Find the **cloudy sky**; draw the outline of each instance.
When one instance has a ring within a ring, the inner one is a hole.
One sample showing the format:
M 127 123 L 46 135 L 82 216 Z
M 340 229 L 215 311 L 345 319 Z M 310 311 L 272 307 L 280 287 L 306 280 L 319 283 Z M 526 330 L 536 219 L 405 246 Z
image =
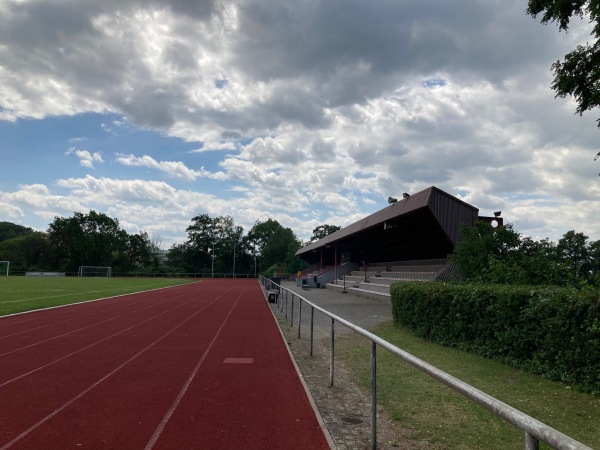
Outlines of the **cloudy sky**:
M 555 240 L 571 228 L 600 240 L 600 162 L 594 162 L 600 135 L 595 122 L 600 111 L 577 116 L 573 100 L 553 98 L 551 64 L 590 38 L 587 21 L 576 20 L 568 34 L 526 15 L 526 0 L 206 0 L 0 0 L 0 219 L 44 230 L 55 216 L 67 217 L 94 209 L 115 217 L 132 234 L 143 230 L 161 237 L 165 247 L 186 240 L 185 229 L 196 214 L 229 215 L 247 231 L 256 220 L 275 219 L 305 239 L 322 223 L 344 226 L 387 205 L 386 197 L 436 186 L 478 207 L 483 216 L 497 210 L 524 235 Z

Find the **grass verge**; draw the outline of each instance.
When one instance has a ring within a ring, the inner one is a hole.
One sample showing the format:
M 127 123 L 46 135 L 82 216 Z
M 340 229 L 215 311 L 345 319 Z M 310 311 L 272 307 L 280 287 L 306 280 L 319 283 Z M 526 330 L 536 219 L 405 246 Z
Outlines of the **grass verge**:
M 193 282 L 189 280 L 165 278 L 88 278 L 66 277 L 47 278 L 39 277 L 0 277 L 0 316 L 50 307 L 75 303 L 96 299 L 121 295 Z
M 443 347 L 417 337 L 409 331 L 390 323 L 385 323 L 373 330 L 375 334 L 433 365 L 593 448 L 600 448 L 600 397 L 575 391 L 568 386 L 516 370 L 503 364 L 457 350 Z M 382 349 L 378 349 L 378 401 L 399 424 L 412 430 L 416 439 L 429 441 L 434 448 L 468 449 L 491 449 L 524 448 L 524 436 L 522 431 L 492 414 Z M 350 335 L 336 339 L 336 358 L 343 359 L 361 385 L 368 388 L 370 373 L 370 343 L 360 336 Z M 542 444 L 539 448 L 550 448 Z

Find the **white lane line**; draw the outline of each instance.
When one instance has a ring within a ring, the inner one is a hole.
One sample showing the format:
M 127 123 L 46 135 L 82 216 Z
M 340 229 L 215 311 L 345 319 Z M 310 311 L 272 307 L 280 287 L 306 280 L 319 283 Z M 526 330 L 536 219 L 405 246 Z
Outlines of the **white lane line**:
M 0 304 L 4 304 L 21 303 L 39 300 L 46 300 L 55 298 L 59 298 L 72 296 L 88 294 L 104 292 L 108 292 L 118 290 L 116 289 L 108 289 L 104 290 L 88 291 L 75 293 L 58 295 L 41 297 L 22 299 L 18 300 L 4 301 L 0 301 Z
M 199 314 L 226 294 L 228 290 L 193 314 L 159 338 L 147 346 L 104 376 L 95 382 L 70 400 L 24 431 L 12 440 L 0 448 L 0 450 L 6 450 L 19 441 L 30 434 L 33 431 L 57 415 L 69 406 L 78 400 L 128 364 L 144 353 L 149 349 Z
M 186 382 L 171 407 L 167 412 L 156 429 L 154 433 L 146 445 L 145 450 L 151 450 L 156 443 L 175 410 L 186 393 L 188 388 L 193 380 L 218 337 L 246 289 L 245 286 L 219 328 Z
M 77 332 L 97 326 L 108 322 L 113 321 L 126 316 L 132 314 L 154 307 L 155 305 L 146 307 L 117 316 L 99 322 L 83 327 L 55 336 L 49 338 L 35 343 L 31 344 L 0 354 L 0 358 L 14 353 L 34 347 L 72 334 Z
M 29 329 L 19 332 L 7 335 L 1 336 L 0 335 L 0 339 L 2 339 L 30 332 L 36 330 L 48 327 L 50 325 L 46 325 L 38 327 Z
M 113 308 L 96 311 L 89 314 L 86 314 L 80 317 L 68 317 L 62 322 L 56 321 L 52 323 L 53 325 L 64 324 L 71 322 L 75 320 L 78 320 L 107 312 L 113 312 L 120 309 L 136 305 L 140 303 L 145 303 L 149 301 L 156 300 L 160 300 L 160 296 L 156 298 L 148 299 L 144 300 L 132 301 L 131 302 L 116 306 Z M 6 335 L 0 337 L 2 339 L 44 328 L 49 326 L 48 324 L 41 326 L 27 329 L 19 332 Z M 18 322 L 14 322 L 13 325 L 20 324 L 36 320 L 34 319 Z M 53 318 L 57 316 L 66 314 L 66 311 L 60 314 L 57 312 Z M 153 306 L 159 306 L 158 302 L 157 304 Z
M 26 302 L 40 300 L 45 300 L 49 299 L 66 297 L 80 295 L 89 294 L 93 294 L 107 292 L 123 291 L 124 289 L 121 287 L 114 287 L 114 288 L 98 290 L 81 292 L 48 296 L 32 298 L 23 299 L 7 301 L 0 301 L 0 304 L 6 304 Z M 139 287 L 143 288 L 145 286 L 141 285 Z M 150 284 L 145 285 L 150 287 Z
M 22 374 L 12 379 L 6 381 L 0 384 L 0 388 L 11 383 L 34 373 L 70 357 L 90 348 L 103 342 L 119 335 L 160 316 L 173 311 L 182 307 L 195 300 L 192 299 L 180 305 L 160 313 L 145 320 L 111 335 L 75 351 L 55 360 L 30 371 Z
M 156 290 L 157 297 L 147 298 L 139 298 L 128 300 L 125 298 L 129 296 L 135 297 L 137 293 L 127 294 L 117 297 L 109 297 L 101 300 L 116 299 L 121 300 L 125 299 L 125 302 L 112 304 L 112 307 L 104 309 L 97 310 L 79 317 L 67 317 L 65 321 L 61 322 L 63 324 L 74 320 L 78 320 L 107 312 L 114 312 L 120 309 L 130 307 L 142 303 L 146 303 L 150 301 L 159 301 L 166 297 L 170 299 L 167 292 L 162 292 L 163 288 L 159 290 Z M 51 310 L 62 308 L 64 311 L 54 312 L 53 318 L 65 315 L 73 311 L 66 308 L 68 306 L 82 305 L 88 303 L 98 301 L 96 300 L 92 300 L 83 302 L 57 306 L 38 310 L 34 310 L 7 316 L 0 316 L 0 319 L 7 317 L 13 317 L 22 315 L 31 317 L 33 312 Z M 12 326 L 34 321 L 41 318 L 39 317 L 33 317 L 26 320 L 17 321 L 15 320 L 11 321 L 10 326 Z M 152 291 L 144 291 L 144 293 L 155 293 Z M 0 324 L 4 323 L 8 323 L 8 321 L 0 321 Z M 54 322 L 54 324 L 59 324 L 59 322 Z M 155 306 L 159 306 L 158 302 Z
M 26 346 L 11 350 L 11 351 L 0 354 L 0 358 L 17 352 L 23 350 L 43 344 L 56 339 L 87 329 L 133 314 L 158 306 L 155 304 L 149 306 L 125 313 L 93 324 L 80 328 L 40 341 Z M 183 294 L 173 298 L 177 299 L 186 295 L 184 292 Z
M 0 320 L 3 319 L 18 316 L 33 314 L 39 312 L 47 311 L 61 308 L 65 308 L 96 302 L 113 299 L 118 299 L 124 297 L 151 292 L 184 286 L 189 286 L 197 283 L 190 283 L 188 284 L 170 286 L 135 292 L 94 299 L 77 302 L 32 310 L 19 312 L 10 314 L 1 315 Z

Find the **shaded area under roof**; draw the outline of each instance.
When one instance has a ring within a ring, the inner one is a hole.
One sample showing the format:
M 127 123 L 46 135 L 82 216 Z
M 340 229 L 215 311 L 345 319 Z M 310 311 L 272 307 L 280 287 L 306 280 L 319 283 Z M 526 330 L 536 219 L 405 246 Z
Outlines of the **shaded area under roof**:
M 478 209 L 433 186 L 389 205 L 383 209 L 298 250 L 296 255 L 311 264 L 321 262 L 328 264 L 342 260 L 376 262 L 444 258 L 453 251 L 459 240 L 459 232 L 462 225 L 474 226 L 478 218 Z

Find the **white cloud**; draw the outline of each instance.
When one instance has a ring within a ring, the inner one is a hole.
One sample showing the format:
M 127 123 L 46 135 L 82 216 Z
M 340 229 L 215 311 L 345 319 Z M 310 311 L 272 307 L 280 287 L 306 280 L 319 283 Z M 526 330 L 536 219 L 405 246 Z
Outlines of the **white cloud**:
M 238 145 L 234 142 L 209 142 L 205 141 L 202 147 L 191 151 L 191 153 L 202 153 L 212 151 L 233 151 L 238 150 Z
M 94 168 L 94 163 L 102 163 L 104 162 L 102 158 L 101 152 L 96 152 L 92 153 L 86 150 L 82 150 L 72 147 L 64 154 L 67 156 L 74 154 L 80 161 L 80 166 L 88 168 Z
M 599 201 L 598 166 L 593 163 L 598 141 L 593 114 L 575 118 L 573 101 L 554 98 L 549 65 L 588 37 L 589 24 L 576 22 L 568 36 L 525 15 L 521 1 L 467 1 L 411 0 L 403 2 L 301 1 L 290 4 L 271 0 L 178 2 L 160 0 L 84 2 L 5 1 L 0 12 L 0 88 L 0 121 L 95 112 L 117 114 L 123 120 L 105 119 L 103 129 L 116 139 L 135 129 L 153 131 L 192 143 L 195 150 L 170 156 L 168 148 L 156 149 L 153 155 L 117 154 L 114 165 L 102 164 L 110 149 L 93 152 L 73 147 L 66 154 L 77 157 L 83 169 L 95 169 L 96 177 L 65 176 L 55 184 L 64 194 L 21 187 L 5 195 L 0 210 L 12 217 L 22 214 L 48 215 L 98 205 L 123 215 L 132 228 L 159 227 L 174 238 L 199 211 L 230 215 L 249 226 L 258 218 L 276 217 L 306 238 L 321 221 L 342 225 L 384 206 L 386 198 L 436 185 L 486 211 L 499 209 L 525 233 L 558 235 L 566 228 L 586 227 L 600 239 L 593 203 Z M 194 192 L 203 180 L 217 180 L 221 193 Z M 125 170 L 120 181 L 109 171 L 117 166 Z M 174 185 L 154 180 L 164 174 Z M 173 187 L 183 180 L 186 191 Z
M 224 174 L 220 172 L 214 173 L 210 173 L 204 169 L 196 170 L 189 169 L 184 163 L 173 161 L 158 161 L 147 155 L 141 157 L 137 157 L 133 155 L 127 155 L 119 154 L 115 161 L 120 164 L 131 167 L 146 167 L 166 173 L 170 176 L 183 179 L 188 181 L 192 181 L 200 177 L 203 177 L 215 179 L 224 179 L 226 178 Z

